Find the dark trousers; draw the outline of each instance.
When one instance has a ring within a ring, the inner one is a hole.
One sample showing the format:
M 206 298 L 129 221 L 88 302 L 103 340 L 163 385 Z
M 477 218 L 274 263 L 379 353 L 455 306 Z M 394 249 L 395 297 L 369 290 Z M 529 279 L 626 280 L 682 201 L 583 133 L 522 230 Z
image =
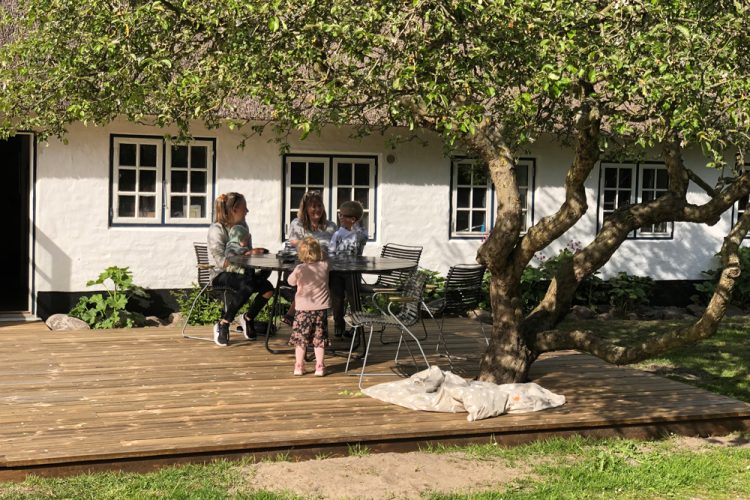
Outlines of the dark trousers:
M 331 296 L 331 301 L 334 323 L 336 329 L 343 329 L 345 326 L 344 316 L 345 312 L 346 300 L 351 304 L 353 300 L 353 293 L 355 293 L 351 286 L 351 281 L 347 273 L 341 273 L 333 271 L 329 275 L 329 285 Z
M 226 310 L 222 318 L 231 322 L 234 318 L 239 310 L 248 300 L 253 293 L 258 292 L 247 313 L 248 318 L 254 318 L 263 307 L 268 300 L 261 296 L 267 292 L 275 290 L 272 284 L 264 277 L 255 275 L 251 269 L 245 274 L 230 272 L 222 272 L 213 279 L 213 285 L 224 287 L 231 289 L 233 293 L 228 294 L 227 299 Z

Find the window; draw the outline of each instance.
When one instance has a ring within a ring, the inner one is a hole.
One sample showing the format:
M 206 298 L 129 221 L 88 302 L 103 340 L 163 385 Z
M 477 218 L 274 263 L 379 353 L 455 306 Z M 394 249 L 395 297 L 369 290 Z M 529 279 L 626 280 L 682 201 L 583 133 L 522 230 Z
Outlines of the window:
M 486 165 L 477 159 L 457 159 L 453 161 L 451 199 L 451 237 L 482 237 L 492 228 L 492 215 L 495 210 L 493 206 L 494 195 L 493 188 Z M 516 160 L 516 178 L 518 186 L 523 217 L 522 226 L 522 231 L 526 231 L 533 221 L 533 184 L 535 160 L 526 158 Z
M 213 195 L 214 145 L 213 140 L 195 140 L 187 144 L 169 144 L 163 138 L 146 137 L 112 136 L 111 224 L 203 224 L 210 223 L 211 201 Z
M 377 163 L 375 157 L 320 155 L 305 156 L 289 155 L 285 157 L 285 182 L 284 235 L 286 235 L 289 222 L 297 217 L 297 211 L 303 195 L 310 190 L 319 190 L 326 203 L 326 210 L 329 219 L 337 223 L 337 209 L 344 201 L 357 200 L 363 205 L 364 213 L 361 224 L 368 232 L 370 239 L 375 239 L 375 192 Z
M 600 176 L 600 200 L 601 214 L 600 223 L 607 219 L 615 210 L 636 203 L 646 203 L 656 199 L 663 194 L 668 191 L 668 172 L 662 163 L 610 163 L 602 162 Z M 663 222 L 656 224 L 651 224 L 638 229 L 629 237 L 652 238 L 671 238 L 673 231 L 673 222 Z

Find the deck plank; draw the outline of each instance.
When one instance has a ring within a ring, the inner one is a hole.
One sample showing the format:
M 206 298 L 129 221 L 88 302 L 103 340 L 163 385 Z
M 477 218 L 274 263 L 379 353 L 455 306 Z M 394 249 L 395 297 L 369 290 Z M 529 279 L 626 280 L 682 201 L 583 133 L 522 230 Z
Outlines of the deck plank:
M 542 357 L 532 368 L 531 378 L 545 388 L 565 395 L 568 403 L 560 408 L 529 414 L 515 414 L 469 423 L 465 414 L 416 412 L 358 395 L 357 378 L 344 374 L 345 357 L 328 357 L 329 377 L 292 377 L 292 355 L 270 355 L 259 342 L 234 341 L 227 349 L 210 343 L 182 339 L 178 330 L 165 328 L 99 331 L 49 332 L 42 323 L 0 324 L 0 479 L 14 478 L 27 473 L 66 473 L 88 467 L 122 468 L 136 463 L 167 462 L 283 451 L 345 449 L 350 443 L 364 443 L 377 449 L 420 446 L 427 442 L 455 443 L 480 439 L 511 443 L 570 433 L 605 435 L 658 435 L 665 432 L 697 433 L 750 427 L 750 405 L 634 369 L 612 366 L 590 356 L 570 351 Z M 449 321 L 451 352 L 479 356 L 485 344 L 474 323 L 465 319 Z M 374 339 L 368 370 L 385 373 L 394 371 L 395 344 L 383 345 Z M 477 376 L 478 360 L 454 360 L 455 372 L 467 377 Z M 425 344 L 430 362 L 448 370 L 448 360 L 435 354 L 434 335 Z M 209 336 L 210 327 L 191 327 L 191 332 Z M 286 339 L 281 334 L 271 342 L 282 348 Z M 394 378 L 368 377 L 368 385 Z

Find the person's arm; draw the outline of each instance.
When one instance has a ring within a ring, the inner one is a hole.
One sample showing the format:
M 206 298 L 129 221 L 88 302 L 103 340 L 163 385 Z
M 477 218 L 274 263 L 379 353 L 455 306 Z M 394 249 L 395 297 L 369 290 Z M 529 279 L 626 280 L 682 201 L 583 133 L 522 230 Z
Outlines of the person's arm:
M 336 245 L 337 247 L 339 233 L 335 232 L 330 240 L 329 249 L 330 252 L 333 253 L 336 251 Z
M 287 283 L 292 286 L 296 286 L 297 285 L 299 264 L 291 273 L 287 278 Z
M 289 243 L 296 247 L 299 241 L 304 238 L 304 229 L 301 224 L 298 218 L 296 218 L 291 221 L 289 229 L 289 233 L 287 239 Z
M 209 253 L 213 259 L 214 266 L 220 269 L 224 269 L 228 264 L 226 252 L 226 248 L 228 237 L 226 230 L 219 223 L 214 223 L 209 228 L 207 239 L 207 247 Z

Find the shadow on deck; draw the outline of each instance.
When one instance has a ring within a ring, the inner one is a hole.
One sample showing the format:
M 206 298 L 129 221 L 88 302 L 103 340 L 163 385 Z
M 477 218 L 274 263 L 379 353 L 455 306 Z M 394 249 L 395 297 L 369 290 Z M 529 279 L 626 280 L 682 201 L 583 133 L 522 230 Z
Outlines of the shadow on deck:
M 358 443 L 375 451 L 408 451 L 431 444 L 496 443 L 510 445 L 557 436 L 581 435 L 653 438 L 672 433 L 692 435 L 717 434 L 750 427 L 750 405 L 633 369 L 611 366 L 593 357 L 573 352 L 545 356 L 532 367 L 531 380 L 567 398 L 565 406 L 536 413 L 507 415 L 469 423 L 465 414 L 416 412 L 359 395 L 356 378 L 343 373 L 346 358 L 328 358 L 329 377 L 292 376 L 292 355 L 270 355 L 260 342 L 237 341 L 225 349 L 208 342 L 183 340 L 175 329 L 50 332 L 40 323 L 0 326 L 0 479 L 19 479 L 28 474 L 59 475 L 99 469 L 147 470 L 169 464 L 253 455 L 259 457 L 284 453 L 300 457 L 346 454 L 349 446 Z M 448 326 L 452 352 L 474 355 L 474 359 L 457 363 L 454 371 L 466 377 L 475 377 L 484 342 L 472 320 L 452 320 Z M 393 344 L 385 346 L 373 342 L 372 368 L 384 372 L 393 371 Z M 431 361 L 448 370 L 447 359 L 435 355 L 434 335 L 425 344 Z M 392 378 L 369 377 L 366 385 L 387 381 Z M 210 327 L 195 327 L 192 331 L 210 336 Z M 284 345 L 285 331 L 272 341 L 279 347 Z

